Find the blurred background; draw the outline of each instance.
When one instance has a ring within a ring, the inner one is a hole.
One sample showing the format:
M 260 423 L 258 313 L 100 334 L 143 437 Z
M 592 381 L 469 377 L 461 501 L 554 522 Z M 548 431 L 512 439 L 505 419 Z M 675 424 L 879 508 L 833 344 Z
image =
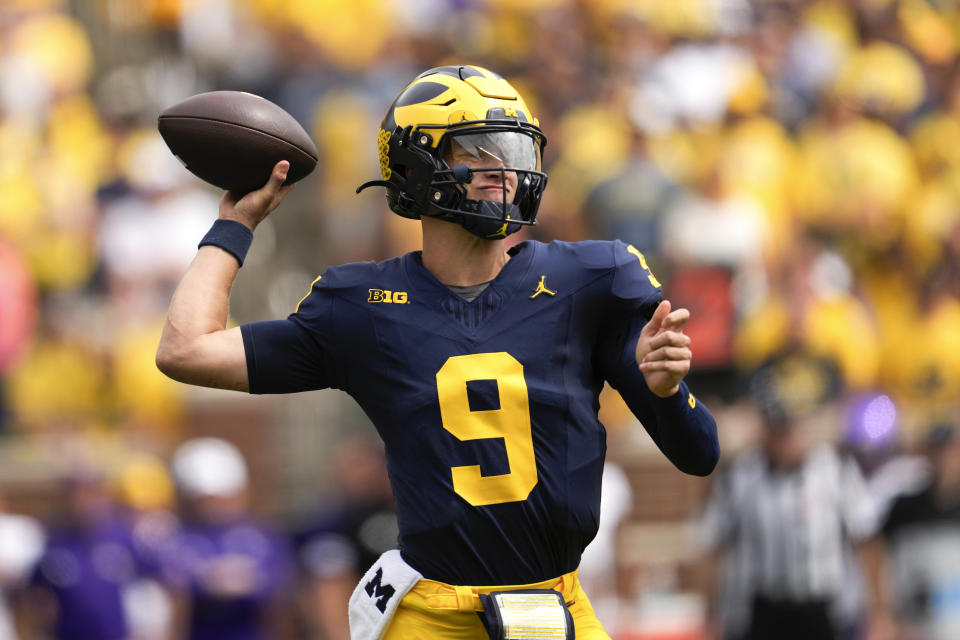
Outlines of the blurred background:
M 284 317 L 328 264 L 387 258 L 418 247 L 419 227 L 390 213 L 379 190 L 354 195 L 355 186 L 378 175 L 375 130 L 391 101 L 422 69 L 445 64 L 479 64 L 503 74 L 525 97 L 549 138 L 544 160 L 550 180 L 536 226 L 511 239 L 622 239 L 640 248 L 673 304 L 690 308 L 695 361 L 689 384 L 718 418 L 724 459 L 711 479 L 686 477 L 670 467 L 617 396 L 604 394 L 601 413 L 610 441 L 601 530 L 581 573 L 602 620 L 616 639 L 744 637 L 768 602 L 824 605 L 846 638 L 886 629 L 896 637 L 960 637 L 960 496 L 954 438 L 960 397 L 960 9 L 952 0 L 5 0 L 0 5 L 0 591 L 0 638 L 182 638 L 314 638 L 345 638 L 345 598 L 374 557 L 395 543 L 396 525 L 375 432 L 349 398 L 332 390 L 272 399 L 188 387 L 166 380 L 154 367 L 154 352 L 173 289 L 217 211 L 219 193 L 184 171 L 155 130 L 158 112 L 192 94 L 215 89 L 249 90 L 280 104 L 305 126 L 321 150 L 319 166 L 262 226 L 233 292 L 232 323 Z M 937 530 L 936 561 L 904 546 L 903 531 Z M 802 539 L 788 542 L 764 522 L 795 523 Z M 770 498 L 785 477 L 799 478 L 786 499 Z M 767 593 L 759 575 L 796 588 Z

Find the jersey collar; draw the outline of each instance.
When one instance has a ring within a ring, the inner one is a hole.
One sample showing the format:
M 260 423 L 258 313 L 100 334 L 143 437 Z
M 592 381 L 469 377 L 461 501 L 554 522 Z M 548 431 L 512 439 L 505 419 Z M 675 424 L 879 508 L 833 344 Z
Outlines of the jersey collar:
M 492 281 L 487 289 L 470 304 L 475 303 L 484 297 L 490 289 L 494 289 L 506 298 L 519 289 L 539 249 L 538 242 L 524 241 L 510 248 L 507 252 L 511 257 Z M 418 250 L 405 254 L 402 259 L 404 273 L 415 289 L 422 294 L 434 296 L 439 300 L 455 294 L 444 284 L 439 281 L 422 263 L 422 252 Z

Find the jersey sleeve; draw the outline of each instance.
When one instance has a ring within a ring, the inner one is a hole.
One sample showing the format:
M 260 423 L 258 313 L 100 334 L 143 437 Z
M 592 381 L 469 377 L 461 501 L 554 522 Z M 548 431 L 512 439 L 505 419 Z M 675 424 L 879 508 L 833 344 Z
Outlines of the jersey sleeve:
M 618 241 L 614 245 L 616 264 L 610 291 L 621 303 L 622 312 L 612 314 L 603 330 L 598 349 L 602 375 L 618 392 L 661 450 L 676 467 L 685 472 L 696 475 L 708 475 L 714 468 L 719 457 L 719 447 L 715 421 L 708 409 L 691 394 L 685 383 L 681 382 L 679 392 L 668 398 L 661 398 L 650 391 L 635 359 L 635 351 L 640 332 L 662 299 L 660 284 L 650 271 L 642 254 L 631 246 Z
M 612 243 L 614 255 L 614 273 L 611 285 L 611 293 L 620 301 L 626 304 L 627 310 L 632 313 L 640 313 L 646 318 L 650 318 L 663 297 L 661 285 L 651 271 L 642 253 L 632 246 L 618 240 Z
M 302 299 L 296 311 L 285 319 L 250 323 L 241 326 L 247 365 L 250 393 L 259 394 L 292 393 L 338 386 L 334 352 L 336 342 L 333 311 L 334 295 L 320 277 L 314 282 L 308 295 Z

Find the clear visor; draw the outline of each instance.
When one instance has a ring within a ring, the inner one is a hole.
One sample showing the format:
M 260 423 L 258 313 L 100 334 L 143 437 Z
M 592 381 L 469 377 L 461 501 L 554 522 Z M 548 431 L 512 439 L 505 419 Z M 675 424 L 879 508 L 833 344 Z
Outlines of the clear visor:
M 460 133 L 451 136 L 446 159 L 451 166 L 467 164 L 472 167 L 508 167 L 514 169 L 540 171 L 540 149 L 533 137 L 527 134 L 514 131 L 498 131 L 485 133 Z

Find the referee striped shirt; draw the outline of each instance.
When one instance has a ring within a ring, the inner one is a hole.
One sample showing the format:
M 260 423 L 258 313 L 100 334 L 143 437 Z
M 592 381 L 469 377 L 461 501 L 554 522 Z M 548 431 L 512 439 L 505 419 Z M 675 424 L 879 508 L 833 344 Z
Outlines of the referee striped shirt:
M 822 446 L 812 450 L 798 468 L 784 471 L 772 468 L 760 450 L 750 450 L 742 454 L 716 482 L 698 528 L 700 542 L 709 549 L 726 551 L 721 602 L 729 631 L 741 631 L 747 623 L 750 603 L 755 596 L 798 602 L 817 600 L 834 601 L 843 586 L 845 548 L 874 534 L 877 524 L 877 509 L 854 462 L 842 459 L 832 447 Z

